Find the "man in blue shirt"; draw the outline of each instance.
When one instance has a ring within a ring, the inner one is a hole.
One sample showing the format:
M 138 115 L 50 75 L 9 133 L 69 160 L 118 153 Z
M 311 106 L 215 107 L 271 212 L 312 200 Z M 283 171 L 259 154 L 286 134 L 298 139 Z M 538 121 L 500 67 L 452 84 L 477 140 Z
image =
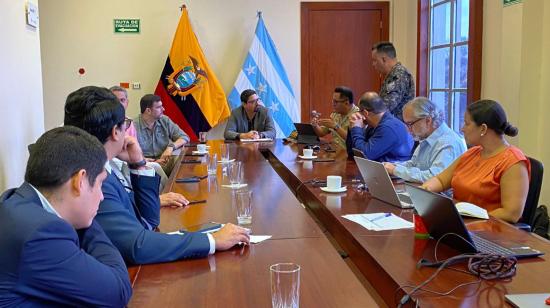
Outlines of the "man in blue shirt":
M 406 104 L 403 110 L 403 119 L 409 130 L 413 134 L 414 138 L 420 142 L 413 155 L 411 160 L 405 162 L 393 164 L 388 162 L 384 164 L 389 174 L 398 176 L 408 181 L 422 183 L 440 173 L 446 168 L 466 150 L 466 147 L 464 139 L 448 127 L 444 121 L 444 113 L 431 101 L 424 97 L 417 97 Z
M 74 127 L 59 127 L 46 132 L 29 149 L 30 154 L 25 173 L 25 181 L 19 188 L 7 190 L 0 198 L 0 307 L 63 307 L 67 306 L 84 307 L 124 307 L 129 301 L 132 291 L 126 266 L 120 254 L 94 219 L 100 202 L 103 198 L 101 187 L 106 175 L 104 168 L 107 157 L 104 148 L 98 140 L 84 131 Z
M 109 161 L 115 157 L 128 163 L 132 180 L 128 183 L 117 168 L 113 168 L 110 162 L 105 165 L 107 176 L 102 186 L 104 198 L 100 204 L 96 219 L 127 262 L 134 264 L 143 264 L 165 262 L 181 259 L 203 257 L 213 253 L 217 250 L 226 250 L 240 242 L 249 243 L 248 231 L 244 228 L 229 223 L 215 233 L 209 234 L 187 232 L 183 234 L 167 234 L 153 231 L 160 223 L 159 179 L 152 168 L 147 167 L 143 153 L 136 139 L 125 134 L 129 123 L 125 119 L 125 110 L 118 100 L 108 89 L 90 86 L 79 89 L 68 96 L 65 105 L 65 125 L 81 127 L 96 137 L 103 144 Z
M 350 121 L 350 132 L 347 138 L 347 147 L 349 156 L 353 155 L 352 148 L 360 150 L 364 155 L 368 159 L 381 162 L 400 161 L 404 161 L 410 158 L 414 142 L 405 125 L 388 111 L 384 101 L 374 92 L 366 92 L 361 98 L 359 104 L 359 112 L 351 116 Z

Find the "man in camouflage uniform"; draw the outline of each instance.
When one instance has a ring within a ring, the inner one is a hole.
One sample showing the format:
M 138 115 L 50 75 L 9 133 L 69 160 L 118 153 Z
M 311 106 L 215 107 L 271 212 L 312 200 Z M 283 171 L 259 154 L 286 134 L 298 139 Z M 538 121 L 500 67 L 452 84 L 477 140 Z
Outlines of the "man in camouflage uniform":
M 402 109 L 404 105 L 415 97 L 415 86 L 413 78 L 409 71 L 399 62 L 397 61 L 395 48 L 391 42 L 379 42 L 373 46 L 371 53 L 373 67 L 385 77 L 379 95 L 384 101 L 389 111 L 397 118 L 403 121 L 402 114 Z

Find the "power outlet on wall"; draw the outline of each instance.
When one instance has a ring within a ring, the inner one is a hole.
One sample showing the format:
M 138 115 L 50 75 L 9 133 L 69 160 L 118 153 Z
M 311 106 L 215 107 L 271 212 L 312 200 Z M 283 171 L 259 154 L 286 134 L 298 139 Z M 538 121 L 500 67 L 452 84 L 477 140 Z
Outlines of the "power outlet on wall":
M 132 89 L 137 90 L 141 88 L 141 86 L 140 82 L 133 82 L 132 85 Z

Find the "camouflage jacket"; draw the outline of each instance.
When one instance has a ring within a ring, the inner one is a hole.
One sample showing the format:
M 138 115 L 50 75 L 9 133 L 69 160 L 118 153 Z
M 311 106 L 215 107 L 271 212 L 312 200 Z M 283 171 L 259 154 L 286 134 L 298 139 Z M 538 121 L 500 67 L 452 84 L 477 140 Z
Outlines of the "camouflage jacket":
M 415 97 L 415 86 L 413 78 L 409 71 L 400 63 L 398 62 L 392 69 L 388 75 L 385 78 L 379 94 L 384 101 L 389 111 L 396 117 L 402 121 L 402 109 L 404 105 Z

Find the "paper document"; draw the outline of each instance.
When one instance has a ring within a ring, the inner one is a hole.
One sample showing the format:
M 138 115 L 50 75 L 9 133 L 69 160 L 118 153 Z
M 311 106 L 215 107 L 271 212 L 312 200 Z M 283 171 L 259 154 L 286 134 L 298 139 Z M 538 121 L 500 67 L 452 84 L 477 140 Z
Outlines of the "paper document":
M 413 228 L 414 224 L 402 218 L 397 216 L 392 213 L 373 213 L 369 214 L 355 214 L 343 215 L 342 217 L 352 221 L 359 224 L 364 227 L 370 230 L 379 231 L 392 230 L 408 228 Z
M 269 142 L 273 141 L 272 139 L 268 138 L 260 138 L 258 139 L 240 139 L 241 142 Z
M 271 235 L 250 235 L 250 243 L 252 244 L 256 244 L 264 241 L 272 237 Z
M 471 217 L 483 219 L 489 219 L 488 212 L 484 209 L 478 206 L 471 203 L 465 202 L 459 202 L 454 205 L 457 207 L 458 211 L 462 216 L 466 216 Z

